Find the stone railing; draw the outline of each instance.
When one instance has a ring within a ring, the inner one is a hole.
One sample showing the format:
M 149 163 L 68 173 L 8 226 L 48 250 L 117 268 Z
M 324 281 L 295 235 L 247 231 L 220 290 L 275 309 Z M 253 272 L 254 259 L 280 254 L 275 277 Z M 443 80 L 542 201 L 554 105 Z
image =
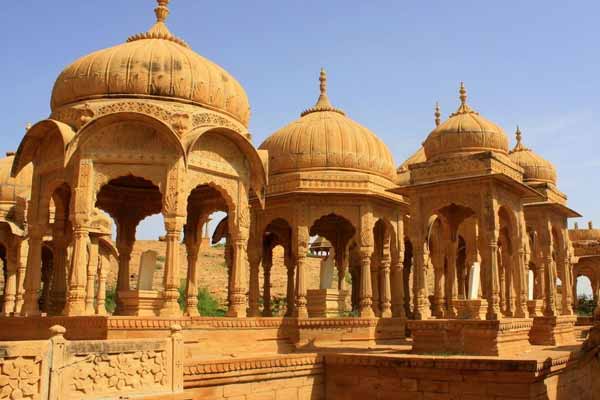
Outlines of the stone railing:
M 38 341 L 0 342 L 0 398 L 64 400 L 109 398 L 117 396 L 141 396 L 146 394 L 175 393 L 183 391 L 183 344 L 180 326 L 176 325 L 171 328 L 171 334 L 169 338 L 142 340 L 102 340 L 70 341 L 65 339 L 65 328 L 57 325 L 51 328 L 50 340 Z

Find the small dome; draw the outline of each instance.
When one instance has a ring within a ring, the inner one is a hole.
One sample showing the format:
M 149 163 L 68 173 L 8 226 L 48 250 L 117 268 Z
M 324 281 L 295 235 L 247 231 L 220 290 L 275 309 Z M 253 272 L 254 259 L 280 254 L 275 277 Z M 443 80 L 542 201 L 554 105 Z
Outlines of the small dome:
M 328 98 L 326 90 L 326 75 L 322 69 L 320 78 L 321 84 L 321 94 L 315 106 L 303 112 L 300 118 L 270 136 L 261 144 L 260 149 L 269 151 L 269 169 L 271 175 L 302 170 L 328 169 L 339 170 L 355 170 L 383 176 L 391 180 L 395 177 L 395 166 L 393 158 L 388 148 L 373 132 L 346 116 L 344 112 L 333 107 Z
M 517 126 L 516 137 L 517 142 L 514 149 L 510 151 L 509 158 L 524 170 L 523 180 L 527 183 L 549 183 L 556 184 L 557 180 L 557 175 L 556 170 L 552 163 L 546 160 L 530 149 L 525 147 L 522 143 L 522 134 Z
M 397 184 L 401 187 L 410 183 L 410 177 L 409 166 L 418 163 L 425 162 L 426 160 L 425 152 L 423 147 L 420 147 L 418 150 L 399 166 L 397 170 L 397 176 L 395 182 Z
M 169 12 L 167 5 L 169 0 L 158 0 L 159 5 L 155 10 L 157 17 L 157 22 L 148 32 L 132 36 L 123 44 L 86 55 L 64 69 L 57 79 L 52 93 L 51 106 L 52 110 L 80 101 L 109 97 L 144 97 L 183 101 L 224 113 L 234 118 L 247 127 L 250 115 L 249 101 L 243 88 L 237 80 L 221 67 L 197 54 L 182 40 L 173 36 L 164 23 Z
M 18 197 L 29 199 L 31 190 L 33 171 L 33 166 L 29 164 L 14 178 L 11 177 L 11 170 L 14 158 L 14 153 L 8 153 L 5 158 L 0 159 L 0 202 L 16 203 Z
M 508 155 L 508 139 L 502 128 L 480 115 L 466 104 L 467 95 L 463 84 L 461 82 L 460 94 L 461 104 L 458 110 L 450 115 L 449 119 L 437 126 L 429 135 L 423 144 L 424 150 L 428 161 L 461 155 L 477 153 L 487 151 L 493 151 Z

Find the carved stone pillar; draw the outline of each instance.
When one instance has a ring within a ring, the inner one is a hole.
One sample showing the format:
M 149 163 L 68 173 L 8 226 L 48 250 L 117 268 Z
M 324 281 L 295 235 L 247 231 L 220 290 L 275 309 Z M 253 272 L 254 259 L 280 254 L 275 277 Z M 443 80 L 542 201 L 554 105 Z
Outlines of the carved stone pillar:
M 246 306 L 247 301 L 246 298 L 246 272 L 248 268 L 247 252 L 246 251 L 248 238 L 247 235 L 239 235 L 239 234 L 233 238 L 233 260 L 230 278 L 230 289 L 231 293 L 229 303 L 229 307 L 227 316 L 231 317 L 240 318 L 246 317 L 247 313 Z
M 5 276 L 4 289 L 4 302 L 2 311 L 2 315 L 8 316 L 15 311 L 17 288 L 17 274 L 18 252 L 13 251 L 9 251 L 7 255 L 6 264 L 7 262 L 6 269 L 7 276 Z
M 295 313 L 295 282 L 294 278 L 295 274 L 294 265 L 291 254 L 289 254 L 289 250 L 286 249 L 285 254 L 284 261 L 287 273 L 286 303 L 286 312 L 285 317 L 292 317 Z
M 35 316 L 40 315 L 38 300 L 38 293 L 41 283 L 41 266 L 42 238 L 43 228 L 37 224 L 29 228 L 29 248 L 27 262 L 27 266 L 24 285 L 24 300 L 21 312 L 21 316 Z
M 447 274 L 446 278 L 447 292 L 447 318 L 457 318 L 458 316 L 456 306 L 456 302 L 458 299 L 458 294 L 457 285 L 458 281 L 457 274 L 457 262 L 458 244 L 457 240 L 451 240 L 448 241 L 447 260 Z
M 61 228 L 53 230 L 53 246 L 54 250 L 53 255 L 53 266 L 54 270 L 52 280 L 50 294 L 50 314 L 55 315 L 62 315 L 64 308 L 66 299 L 67 277 L 67 253 L 68 243 Z
M 190 232 L 185 235 L 190 237 L 186 239 L 187 261 L 188 271 L 187 275 L 186 300 L 185 315 L 191 317 L 199 316 L 198 305 L 198 284 L 199 278 L 198 263 L 198 259 L 202 238 L 197 236 L 195 232 Z
M 177 217 L 164 217 L 166 234 L 165 236 L 166 246 L 166 253 L 165 257 L 163 305 L 159 315 L 169 317 L 180 317 L 182 313 L 178 302 L 180 281 L 179 280 L 179 266 L 180 250 L 179 246 L 182 229 L 182 224 Z
M 571 276 L 572 274 L 570 261 L 566 250 L 564 253 L 560 254 L 558 262 L 560 267 L 562 271 L 563 280 L 562 285 L 562 315 L 573 315 L 572 300 L 572 287 L 571 282 L 572 278 Z
M 553 250 L 551 242 L 546 244 L 543 249 L 543 253 L 545 269 L 545 285 L 546 291 L 544 313 L 545 316 L 557 316 L 556 301 L 556 282 L 557 276 L 555 272 L 555 263 L 552 256 L 552 252 Z
M 373 312 L 375 316 L 381 316 L 381 308 L 380 283 L 379 275 L 380 269 L 380 258 L 378 252 L 374 252 L 371 257 L 370 274 L 371 278 L 372 298 L 372 306 Z
M 443 306 L 445 281 L 444 264 L 444 254 L 439 250 L 431 254 L 433 268 L 434 284 L 434 291 L 432 309 L 432 315 L 437 318 L 443 318 L 447 315 Z
M 120 299 L 119 292 L 126 292 L 130 290 L 130 267 L 131 255 L 135 241 L 136 222 L 132 219 L 126 218 L 119 218 L 117 221 L 117 230 L 116 245 L 118 252 L 117 294 L 117 307 L 115 311 L 116 316 L 122 314 L 123 310 L 123 305 Z
M 273 317 L 271 306 L 271 282 L 272 258 L 272 248 L 267 248 L 263 256 L 263 261 L 262 263 L 264 275 L 263 296 L 263 317 Z
M 487 231 L 488 246 L 487 253 L 488 251 L 487 257 L 489 264 L 488 284 L 489 292 L 487 302 L 488 300 L 488 308 L 486 316 L 486 320 L 497 320 L 501 318 L 500 305 L 500 293 L 499 276 L 498 253 L 498 239 L 499 233 L 497 230 Z
M 24 284 L 26 273 L 27 259 L 26 259 L 28 252 L 28 242 L 26 241 L 19 240 L 17 245 L 14 247 L 18 249 L 18 251 L 16 258 L 17 266 L 17 284 L 15 306 L 14 312 L 16 315 L 20 314 L 24 301 Z
M 248 308 L 247 313 L 249 317 L 256 317 L 260 316 L 259 304 L 260 292 L 260 275 L 261 253 L 260 249 L 262 245 L 261 241 L 250 239 L 248 247 L 248 258 L 250 274 L 249 279 L 248 302 Z M 264 259 L 263 261 L 263 268 L 264 266 Z
M 98 269 L 99 259 L 99 251 L 98 236 L 91 236 L 90 239 L 89 252 L 89 256 L 87 268 L 86 296 L 85 303 L 85 314 L 94 316 L 95 312 L 94 302 L 95 298 L 95 282 Z
M 110 262 L 104 262 L 109 260 L 101 256 L 99 258 L 97 275 L 98 277 L 98 285 L 96 297 L 96 306 L 95 310 L 97 315 L 107 315 L 106 304 L 106 283 L 108 271 L 110 267 Z
M 308 249 L 308 244 L 309 236 L 308 227 L 304 226 L 297 226 L 296 245 L 297 250 L 296 257 L 297 270 L 296 273 L 296 289 L 295 316 L 299 318 L 308 318 L 307 303 L 306 270 L 306 256 Z
M 527 257 L 526 252 L 523 246 L 520 246 L 516 259 L 515 265 L 513 267 L 515 277 L 515 281 L 519 285 L 515 288 L 517 299 L 516 297 L 514 316 L 517 318 L 525 318 L 527 315 L 528 287 L 528 270 L 526 262 Z
M 360 305 L 359 307 L 360 317 L 365 318 L 371 318 L 375 316 L 375 314 L 372 306 L 373 304 L 372 296 L 373 298 L 371 273 L 372 247 L 361 247 L 360 252 L 361 273 L 360 274 Z
M 341 261 L 338 266 L 338 289 L 340 293 L 347 290 L 346 276 L 348 272 L 349 266 L 349 250 L 347 246 L 343 250 L 344 252 L 342 258 L 341 256 Z
M 414 253 L 413 257 L 414 261 L 413 263 L 414 267 L 413 298 L 414 305 L 413 310 L 414 319 L 419 320 L 428 319 L 431 315 L 428 303 L 427 272 L 426 267 L 429 256 L 424 239 L 421 234 L 415 240 L 415 244 L 413 248 Z
M 404 289 L 403 253 L 404 249 L 402 247 L 396 255 L 392 256 L 391 271 L 392 306 L 392 316 L 398 318 L 406 318 L 404 303 L 405 294 Z
M 64 310 L 64 315 L 69 316 L 77 316 L 84 315 L 86 310 L 85 301 L 86 294 L 85 290 L 88 261 L 88 252 L 87 245 L 89 238 L 89 232 L 87 227 L 81 226 L 75 226 L 73 233 L 73 254 L 71 262 L 69 281 L 69 287 L 67 303 Z
M 391 284 L 390 280 L 391 260 L 389 241 L 384 245 L 380 264 L 381 270 L 380 280 L 381 296 L 381 318 L 389 318 L 392 316 L 391 301 Z

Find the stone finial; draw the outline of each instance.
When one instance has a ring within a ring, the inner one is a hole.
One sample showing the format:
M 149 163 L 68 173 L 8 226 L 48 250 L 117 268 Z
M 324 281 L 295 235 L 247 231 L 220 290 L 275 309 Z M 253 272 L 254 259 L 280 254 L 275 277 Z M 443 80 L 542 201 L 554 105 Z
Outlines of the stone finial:
M 16 156 L 14 155 L 17 154 L 13 151 L 9 151 L 7 152 L 6 153 L 6 157 Z
M 435 114 L 434 112 L 435 120 L 435 125 L 438 126 L 440 125 L 441 121 L 441 113 L 440 109 L 439 102 L 436 102 L 435 109 Z
M 26 125 L 26 132 L 27 132 L 31 129 L 32 125 L 29 121 Z
M 517 125 L 515 133 L 516 143 L 514 148 L 509 152 L 511 153 L 521 151 L 528 151 L 529 149 L 523 145 L 522 138 L 522 133 L 520 129 L 519 125 Z
M 170 12 L 168 6 L 170 0 L 157 0 L 158 6 L 154 9 L 157 20 L 157 22 L 165 22 Z
M 53 326 L 49 328 L 52 337 L 59 336 L 63 336 L 66 332 L 66 328 L 60 325 L 53 325 Z
M 459 97 L 462 105 L 464 105 L 466 104 L 467 96 L 467 92 L 463 82 L 461 80 L 459 92 L 460 96 Z
M 593 223 L 594 222 L 590 221 L 588 223 L 588 229 L 592 230 L 593 228 Z
M 319 79 L 320 83 L 320 94 L 315 106 L 302 112 L 301 117 L 314 112 L 325 111 L 330 111 L 339 113 L 345 116 L 344 112 L 332 106 L 327 93 L 327 75 L 325 69 L 321 68 Z

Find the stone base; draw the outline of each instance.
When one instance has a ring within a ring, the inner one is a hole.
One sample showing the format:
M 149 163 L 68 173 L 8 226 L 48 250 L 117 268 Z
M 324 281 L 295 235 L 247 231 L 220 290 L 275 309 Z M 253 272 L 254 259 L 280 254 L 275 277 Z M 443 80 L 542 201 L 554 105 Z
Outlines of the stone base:
M 412 353 L 444 353 L 495 356 L 511 355 L 527 349 L 529 345 L 529 331 L 533 323 L 531 319 L 508 319 L 495 321 L 473 320 L 424 320 L 408 321 L 408 327 L 412 333 L 413 343 Z
M 454 304 L 457 310 L 458 316 L 459 319 L 474 320 L 486 320 L 487 305 L 488 306 L 487 300 L 483 299 L 474 299 L 472 300 L 455 300 Z
M 316 289 L 316 290 L 307 290 L 307 302 L 308 316 L 311 318 L 325 318 L 340 317 L 345 310 L 346 306 L 346 300 L 348 293 L 347 291 L 340 291 L 336 289 Z
M 158 316 L 163 305 L 163 297 L 161 292 L 153 290 L 138 290 L 134 291 L 118 291 L 118 299 L 120 314 L 126 316 Z
M 529 314 L 529 318 L 531 318 L 543 316 L 543 308 L 544 304 L 543 300 L 528 300 L 527 303 L 528 312 Z
M 576 341 L 575 325 L 577 320 L 577 316 L 557 316 L 555 317 L 535 317 L 533 320 L 533 325 L 529 335 L 531 344 L 538 345 L 546 345 L 557 346 L 569 344 L 574 344 Z

